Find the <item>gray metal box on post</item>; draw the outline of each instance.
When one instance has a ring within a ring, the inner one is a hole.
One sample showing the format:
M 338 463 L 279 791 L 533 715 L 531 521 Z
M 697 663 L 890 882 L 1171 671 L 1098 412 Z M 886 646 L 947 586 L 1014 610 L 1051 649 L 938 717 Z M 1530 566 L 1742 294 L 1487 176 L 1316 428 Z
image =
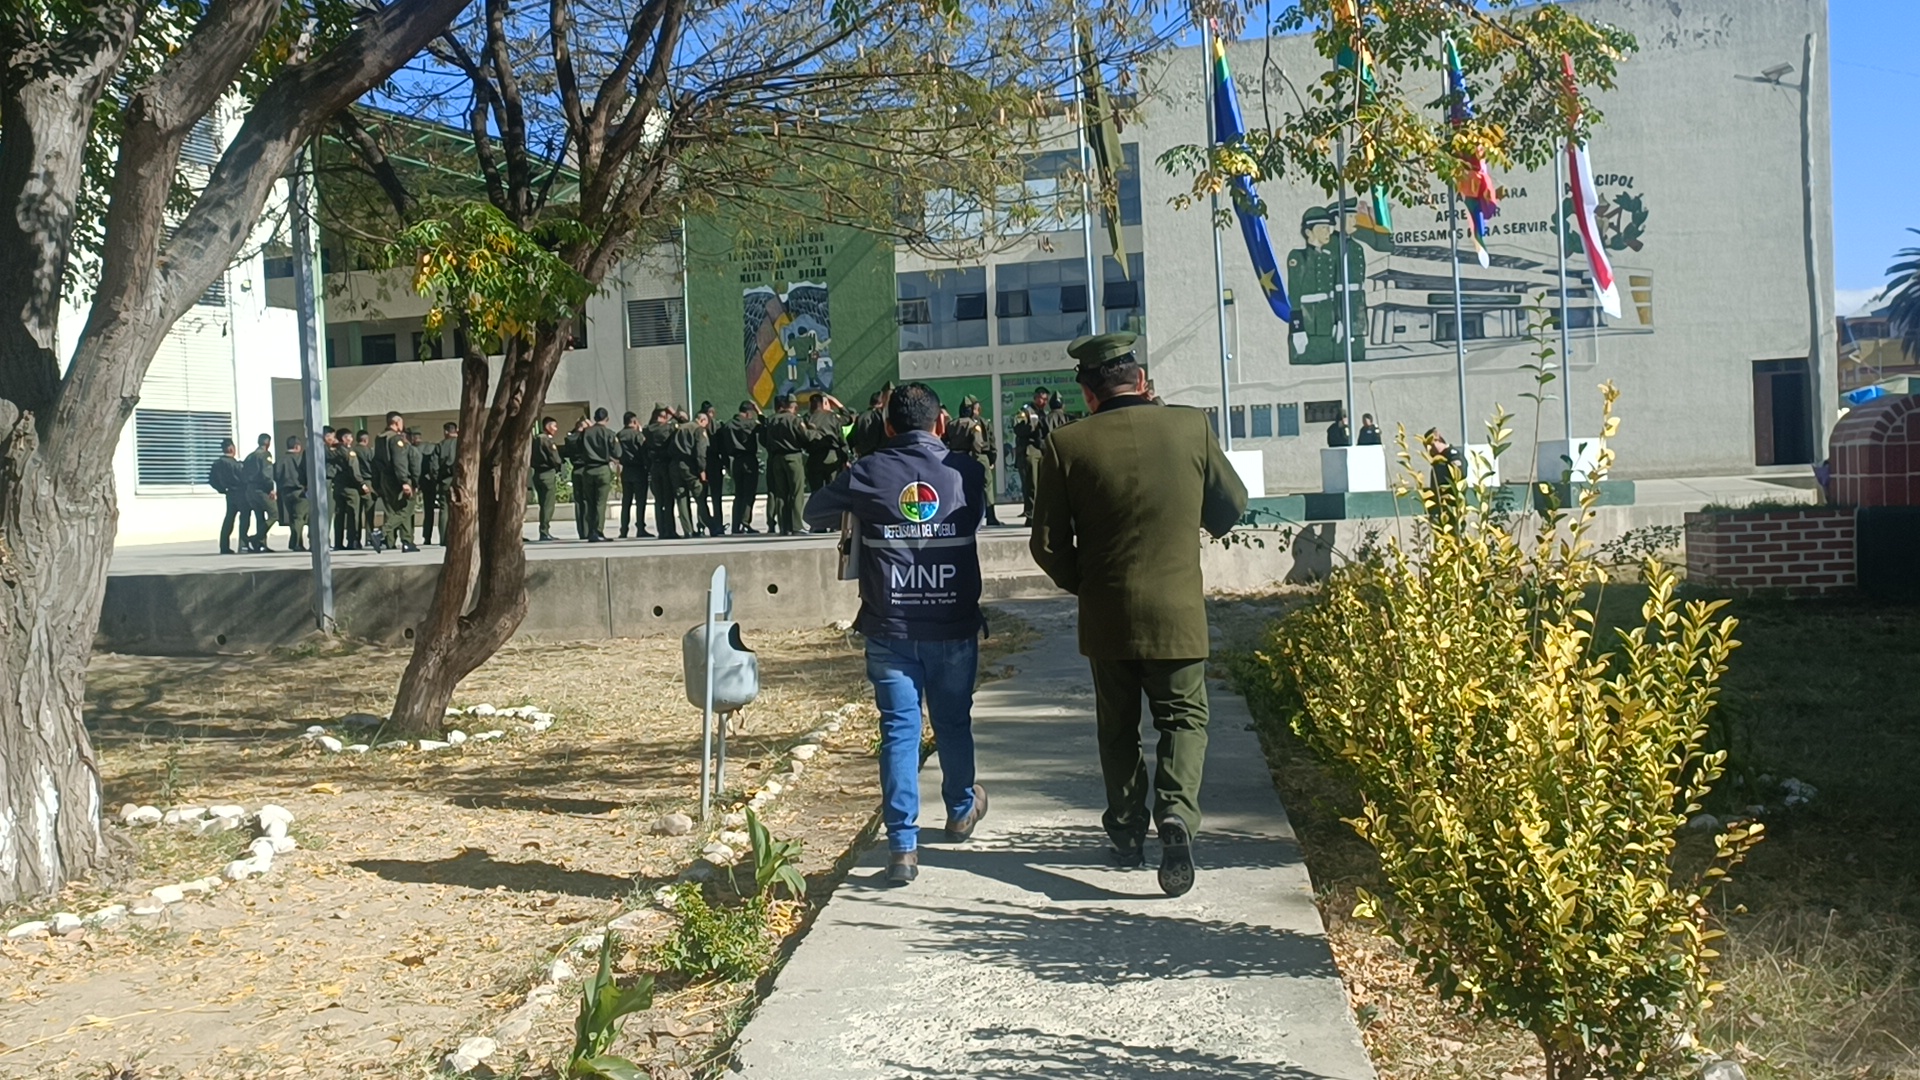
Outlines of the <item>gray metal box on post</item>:
M 757 655 L 743 643 L 739 624 L 730 621 L 731 595 L 725 566 L 717 567 L 710 583 L 706 620 L 683 636 L 683 670 L 689 703 L 703 707 L 703 753 L 701 767 L 701 799 L 702 821 L 710 816 L 712 795 L 724 786 L 726 718 L 757 698 L 759 682 Z M 715 715 L 722 717 L 716 728 Z M 717 767 L 715 761 L 716 741 L 718 754 Z

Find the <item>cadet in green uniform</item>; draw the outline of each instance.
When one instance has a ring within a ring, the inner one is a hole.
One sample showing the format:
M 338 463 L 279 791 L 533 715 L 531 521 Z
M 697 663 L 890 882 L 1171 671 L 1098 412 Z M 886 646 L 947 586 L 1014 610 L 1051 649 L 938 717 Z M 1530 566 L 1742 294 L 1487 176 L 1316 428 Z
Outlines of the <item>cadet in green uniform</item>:
M 1136 335 L 1121 333 L 1078 339 L 1069 348 L 1093 415 L 1050 434 L 1039 472 L 1030 551 L 1048 577 L 1079 600 L 1079 645 L 1091 664 L 1096 703 L 1097 739 L 1109 806 L 1102 821 L 1122 865 L 1140 865 L 1148 827 L 1157 826 L 1162 846 L 1160 885 L 1170 896 L 1183 894 L 1193 883 L 1191 837 L 1200 824 L 1199 794 L 1209 721 L 1204 669 L 1210 646 L 1200 562 L 1199 528 L 1222 537 L 1240 520 L 1248 497 L 1201 410 L 1158 405 L 1149 397 L 1145 373 L 1132 351 Z M 1151 813 L 1140 736 L 1140 704 L 1144 692 L 1159 736 Z
M 853 430 L 848 440 L 849 448 L 855 459 L 868 456 L 883 448 L 887 441 L 885 412 L 892 388 L 890 382 L 885 389 L 872 395 L 869 409 L 855 420 Z
M 960 404 L 960 413 L 947 428 L 945 443 L 950 450 L 970 456 L 985 468 L 988 478 L 988 502 L 986 508 L 985 523 L 990 526 L 1000 526 L 992 500 L 992 471 L 998 455 L 992 436 L 981 415 L 981 405 L 977 398 L 968 395 Z
M 701 519 L 706 516 L 705 483 L 709 453 L 709 439 L 703 413 L 690 419 L 681 414 L 677 416 L 671 441 L 672 481 L 681 536 L 698 536 L 701 532 Z
M 423 523 L 421 537 L 421 544 L 431 544 L 436 522 L 438 520 L 442 546 L 445 542 L 447 509 L 450 498 L 457 461 L 459 429 L 457 424 L 450 422 L 443 425 L 443 440 L 423 449 L 423 489 L 421 495 Z
M 674 493 L 671 443 L 675 427 L 672 409 L 663 403 L 655 403 L 649 422 L 641 431 L 649 468 L 648 481 L 653 498 L 657 535 L 663 539 L 673 539 L 680 535 L 674 520 Z
M 361 429 L 357 434 L 354 446 L 364 468 L 367 483 L 366 492 L 361 501 L 361 534 L 363 543 L 370 543 L 376 524 L 376 516 L 380 506 L 380 500 L 374 485 L 374 473 L 375 447 L 371 434 Z
M 232 536 L 236 520 L 240 521 L 240 534 L 243 549 L 246 541 L 246 503 L 236 445 L 232 439 L 226 437 L 222 442 L 222 456 L 216 459 L 210 467 L 208 484 L 224 496 L 225 511 L 220 530 L 220 554 L 234 554 Z
M 418 452 L 411 444 L 404 430 L 404 419 L 399 412 L 388 412 L 387 428 L 375 445 L 374 460 L 374 485 L 385 513 L 384 526 L 386 543 L 406 553 L 419 550 L 411 538 L 417 506 L 420 461 Z
M 274 480 L 280 519 L 291 531 L 288 550 L 305 550 L 309 515 L 307 467 L 303 441 L 299 435 L 288 437 L 285 451 L 275 467 Z
M 623 426 L 616 434 L 620 450 L 620 473 L 621 505 L 619 538 L 626 539 L 631 528 L 637 538 L 650 538 L 653 534 L 645 527 L 646 507 L 650 477 L 644 437 L 637 413 L 630 411 L 623 416 Z
M 249 455 L 242 466 L 242 487 L 246 497 L 246 510 L 241 519 L 241 550 L 253 552 L 266 552 L 271 550 L 266 543 L 275 500 L 274 472 L 275 468 L 271 448 L 272 436 L 262 433 L 258 438 L 256 450 Z M 247 523 L 251 518 L 254 530 L 248 535 Z
M 705 477 L 702 483 L 706 500 L 701 507 L 701 518 L 710 536 L 718 537 L 726 535 L 726 516 L 724 502 L 725 475 L 730 463 L 725 455 L 714 452 L 712 444 L 721 426 L 714 405 L 709 401 L 703 401 L 695 418 L 702 424 L 708 445 L 705 466 Z
M 371 463 L 356 445 L 353 432 L 343 429 L 335 432 L 336 442 L 332 475 L 332 492 L 334 499 L 334 535 L 336 548 L 358 551 L 362 546 L 366 504 L 371 498 Z
M 541 422 L 541 430 L 534 438 L 531 450 L 531 478 L 539 509 L 537 542 L 552 541 L 551 527 L 557 486 L 560 478 L 563 460 L 557 441 L 558 421 L 551 417 L 544 417 Z
M 789 395 L 781 395 L 775 399 L 775 412 L 760 429 L 761 442 L 767 451 L 768 531 L 783 535 L 794 535 L 801 532 L 805 500 L 805 457 L 813 432 L 798 416 L 794 399 Z
M 1286 287 L 1294 305 L 1295 318 L 1291 338 L 1291 364 L 1306 365 L 1345 363 L 1347 334 L 1357 328 L 1352 355 L 1356 363 L 1365 359 L 1367 321 L 1365 291 L 1366 258 L 1363 246 L 1349 237 L 1346 244 L 1348 305 L 1346 319 L 1342 319 L 1339 295 L 1341 290 L 1340 243 L 1336 231 L 1336 214 L 1328 207 L 1314 207 L 1303 215 L 1301 230 L 1306 245 L 1288 254 Z
M 713 433 L 709 456 L 710 465 L 716 455 L 726 460 L 725 468 L 733 476 L 733 498 L 731 516 L 731 533 L 736 535 L 756 533 L 751 521 L 761 475 L 759 456 L 761 419 L 758 404 L 750 399 L 741 402 L 736 416 L 723 424 Z
M 604 542 L 608 539 L 604 533 L 605 516 L 613 482 L 613 467 L 620 459 L 620 445 L 615 433 L 607 424 L 609 413 L 605 407 L 595 409 L 593 424 L 580 434 L 578 457 L 574 483 L 574 495 L 576 502 L 584 501 L 584 526 L 588 542 Z
M 853 419 L 851 414 L 834 396 L 822 392 L 815 396 L 805 420 L 812 432 L 806 456 L 805 471 L 806 491 L 810 493 L 825 486 L 849 463 L 849 451 L 842 427 Z
M 591 427 L 591 421 L 584 417 L 576 421 L 571 431 L 561 442 L 561 454 L 567 466 L 572 498 L 571 504 L 576 528 L 576 539 L 586 540 L 589 536 L 586 525 L 585 501 L 582 496 L 581 485 L 582 462 L 580 440 L 586 428 Z
M 1050 389 L 1044 386 L 1036 389 L 1029 405 L 1024 408 L 1014 427 L 1016 463 L 1022 483 L 1023 503 L 1023 516 L 1030 520 L 1033 513 L 1033 499 L 1037 482 L 1036 469 L 1042 455 L 1046 428 L 1045 423 L 1052 396 Z

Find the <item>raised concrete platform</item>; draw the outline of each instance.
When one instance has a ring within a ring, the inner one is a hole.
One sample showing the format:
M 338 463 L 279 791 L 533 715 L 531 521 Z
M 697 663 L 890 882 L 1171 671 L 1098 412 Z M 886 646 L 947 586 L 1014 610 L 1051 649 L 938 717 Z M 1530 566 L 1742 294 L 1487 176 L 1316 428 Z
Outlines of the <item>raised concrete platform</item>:
M 981 689 L 975 707 L 979 776 L 991 795 L 991 812 L 967 846 L 938 841 L 938 761 L 922 772 L 922 797 L 934 792 L 934 820 L 922 815 L 922 874 L 909 888 L 884 886 L 885 843 L 867 851 L 777 976 L 772 992 L 740 1036 L 735 1072 L 751 1080 L 1095 1080 L 1188 1077 L 1209 1080 L 1371 1080 L 1374 1074 L 1350 1014 L 1295 837 L 1274 790 L 1242 699 L 1215 684 L 1195 889 L 1177 900 L 1160 894 L 1152 867 L 1159 848 L 1149 841 L 1149 867 L 1127 872 L 1107 865 L 1099 816 L 1105 804 L 1093 737 L 1092 698 L 1087 664 L 1077 653 L 1070 600 L 1008 605 L 1041 631 L 1039 646 L 1012 659 L 1020 674 Z
M 851 618 L 858 608 L 855 585 L 838 579 L 836 537 L 777 538 L 763 535 L 717 539 L 633 540 L 590 545 L 573 539 L 528 546 L 529 614 L 520 634 L 538 640 L 589 640 L 684 631 L 704 617 L 706 585 L 715 567 L 725 562 L 734 578 L 736 617 L 750 629 L 799 629 Z M 177 655 L 252 651 L 295 644 L 311 635 L 309 558 L 305 553 L 218 556 L 211 538 L 206 543 L 119 547 L 113 556 L 96 647 L 106 651 Z M 1315 520 L 1300 495 L 1261 500 L 1249 544 L 1203 546 L 1203 566 L 1210 590 L 1245 591 L 1316 581 L 1372 533 L 1411 538 L 1420 514 L 1413 502 L 1379 492 L 1362 505 L 1344 506 L 1345 520 Z M 336 619 L 343 633 L 382 644 L 405 645 L 431 597 L 443 551 L 431 545 L 417 554 L 352 552 L 335 553 Z M 1738 505 L 1761 499 L 1814 501 L 1810 476 L 1638 481 L 1633 505 L 1600 507 L 1592 538 L 1598 544 L 1642 525 L 1682 525 L 1685 513 L 1711 502 Z M 1024 527 L 986 530 L 980 546 L 986 595 L 991 600 L 1058 596 L 1029 556 Z M 1004 520 L 1016 520 L 1018 507 L 1003 507 Z M 569 519 L 556 528 L 563 535 L 573 528 Z M 284 528 L 271 541 L 285 544 Z

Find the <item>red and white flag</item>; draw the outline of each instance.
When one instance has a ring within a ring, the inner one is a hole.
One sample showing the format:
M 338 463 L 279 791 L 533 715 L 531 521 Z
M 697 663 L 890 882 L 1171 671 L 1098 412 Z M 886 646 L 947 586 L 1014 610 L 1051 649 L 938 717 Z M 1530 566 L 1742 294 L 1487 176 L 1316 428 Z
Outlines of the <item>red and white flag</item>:
M 1576 142 L 1571 127 L 1567 143 L 1569 175 L 1576 220 L 1598 297 L 1604 311 L 1613 318 L 1621 318 L 1621 306 L 1614 276 L 1600 232 L 1596 212 L 1598 200 L 1586 146 Z M 1567 92 L 1570 98 L 1578 101 L 1574 67 L 1570 55 L 1563 55 L 1563 69 Z M 1577 123 L 1577 112 L 1572 120 Z

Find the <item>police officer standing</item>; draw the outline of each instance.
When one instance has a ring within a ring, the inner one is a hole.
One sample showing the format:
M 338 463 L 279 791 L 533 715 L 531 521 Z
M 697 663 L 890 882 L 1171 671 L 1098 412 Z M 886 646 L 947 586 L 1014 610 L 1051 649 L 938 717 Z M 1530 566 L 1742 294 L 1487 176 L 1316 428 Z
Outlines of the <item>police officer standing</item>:
M 673 434 L 670 442 L 672 469 L 671 479 L 681 536 L 694 537 L 701 535 L 701 527 L 708 515 L 705 486 L 709 456 L 709 438 L 706 427 L 706 413 L 690 418 L 680 412 L 676 417 Z
M 449 422 L 443 425 L 443 440 L 423 450 L 423 491 L 421 496 L 423 519 L 421 544 L 432 544 L 435 522 L 439 522 L 442 547 L 445 543 L 447 509 L 457 464 L 459 428 L 456 423 Z
M 225 510 L 220 530 L 220 554 L 233 554 L 232 537 L 236 520 L 240 521 L 240 536 L 242 547 L 246 546 L 246 501 L 236 443 L 230 438 L 222 438 L 222 455 L 213 462 L 209 471 L 208 484 L 224 496 Z
M 945 443 L 950 449 L 968 456 L 980 464 L 988 477 L 985 523 L 990 526 L 1000 527 L 992 499 L 992 468 L 997 460 L 998 451 L 981 415 L 981 405 L 977 398 L 969 396 L 962 400 L 959 415 L 946 430 Z
M 757 533 L 751 521 L 759 486 L 761 470 L 759 458 L 761 418 L 757 403 L 749 399 L 742 401 L 735 416 L 723 424 L 713 433 L 709 456 L 710 465 L 716 457 L 725 459 L 725 467 L 733 478 L 733 497 L 730 532 L 735 535 Z
M 376 516 L 380 502 L 375 485 L 375 447 L 371 434 L 363 429 L 358 431 L 354 446 L 364 468 L 367 485 L 365 496 L 360 500 L 361 516 L 360 528 L 364 543 L 371 543 L 376 524 Z
M 656 402 L 648 423 L 641 431 L 649 470 L 648 481 L 653 499 L 657 535 L 663 539 L 675 539 L 681 535 L 675 523 L 675 495 L 672 462 L 672 442 L 676 426 L 672 409 L 664 403 Z
M 813 431 L 798 417 L 796 403 L 791 395 L 781 395 L 775 398 L 775 412 L 760 429 L 762 445 L 767 449 L 768 531 L 782 535 L 796 535 L 801 532 L 805 501 L 805 459 Z
M 285 451 L 275 467 L 274 480 L 281 522 L 289 527 L 291 533 L 288 549 L 293 551 L 306 550 L 309 509 L 304 444 L 299 434 L 287 438 Z
M 856 418 L 849 441 L 849 448 L 856 459 L 876 453 L 887 444 L 885 409 L 892 389 L 890 382 L 883 390 L 872 395 L 869 409 Z
M 594 421 L 580 435 L 573 494 L 577 503 L 584 500 L 584 528 L 588 542 L 605 542 L 604 527 L 606 511 L 613 481 L 613 468 L 620 458 L 620 447 L 617 437 L 607 423 L 609 411 L 602 406 L 594 411 Z
M 806 491 L 811 492 L 825 486 L 849 463 L 849 450 L 842 427 L 852 419 L 852 414 L 832 395 L 820 391 L 814 398 L 805 421 L 811 430 L 805 468 Z
M 1015 426 L 1015 443 L 1016 463 L 1022 483 L 1023 497 L 1023 517 L 1030 520 L 1033 513 L 1033 500 L 1036 484 L 1036 469 L 1041 456 L 1044 443 L 1046 418 L 1052 395 L 1049 388 L 1043 386 L 1036 389 L 1029 405 L 1023 408 L 1021 415 Z
M 531 449 L 531 482 L 539 507 L 537 542 L 552 541 L 551 527 L 556 493 L 564 461 L 557 441 L 558 421 L 551 416 L 542 418 L 540 431 L 534 438 Z
M 420 455 L 404 431 L 404 417 L 398 412 L 388 412 L 387 428 L 375 446 L 374 465 L 374 484 L 385 512 L 384 528 L 387 543 L 405 552 L 418 552 L 412 536 L 420 479 Z
M 717 538 L 726 534 L 726 512 L 724 502 L 725 475 L 730 467 L 730 462 L 724 454 L 714 452 L 713 442 L 722 426 L 718 418 L 716 409 L 710 401 L 703 401 L 696 419 L 701 423 L 704 435 L 708 442 L 708 452 L 706 456 L 706 477 L 702 483 L 707 501 L 702 513 L 709 534 Z
M 372 495 L 370 462 L 356 445 L 353 433 L 345 429 L 335 431 L 335 447 L 332 456 L 331 482 L 334 501 L 333 535 L 335 548 L 358 551 L 362 546 L 366 505 Z
M 619 475 L 621 494 L 620 539 L 627 539 L 631 527 L 638 538 L 651 538 L 652 534 L 645 526 L 647 495 L 650 479 L 644 438 L 637 413 L 629 411 L 624 414 L 622 428 L 615 434 L 620 448 Z
M 583 466 L 581 454 L 581 438 L 586 429 L 592 425 L 590 419 L 583 417 L 578 420 L 561 444 L 561 454 L 567 464 L 572 496 L 572 507 L 576 528 L 576 539 L 587 540 L 590 535 L 586 526 L 586 503 L 582 496 L 582 485 L 581 474 Z
M 1060 587 L 1078 597 L 1080 650 L 1090 659 L 1096 704 L 1097 740 L 1108 805 L 1102 820 L 1119 864 L 1134 867 L 1144 862 L 1144 837 L 1155 826 L 1163 848 L 1158 878 L 1164 892 L 1177 897 L 1193 885 L 1192 837 L 1200 823 L 1198 796 L 1207 741 L 1208 709 L 1205 671 L 1210 642 L 1196 532 L 1224 536 L 1246 509 L 1247 492 L 1221 449 L 1204 411 L 1156 404 L 1148 397 L 1145 371 L 1133 351 L 1135 334 L 1117 333 L 1078 339 L 1068 347 L 1093 415 L 1050 435 L 1040 467 L 1030 550 L 1041 569 Z M 1144 693 L 1159 737 L 1151 804 L 1140 735 L 1140 704 Z
M 246 497 L 246 512 L 242 517 L 242 551 L 263 553 L 271 550 L 266 543 L 275 498 L 274 461 L 271 451 L 272 435 L 263 433 L 258 437 L 256 450 L 249 455 L 242 467 L 242 484 Z M 248 536 L 246 524 L 250 517 L 254 524 L 252 535 Z

